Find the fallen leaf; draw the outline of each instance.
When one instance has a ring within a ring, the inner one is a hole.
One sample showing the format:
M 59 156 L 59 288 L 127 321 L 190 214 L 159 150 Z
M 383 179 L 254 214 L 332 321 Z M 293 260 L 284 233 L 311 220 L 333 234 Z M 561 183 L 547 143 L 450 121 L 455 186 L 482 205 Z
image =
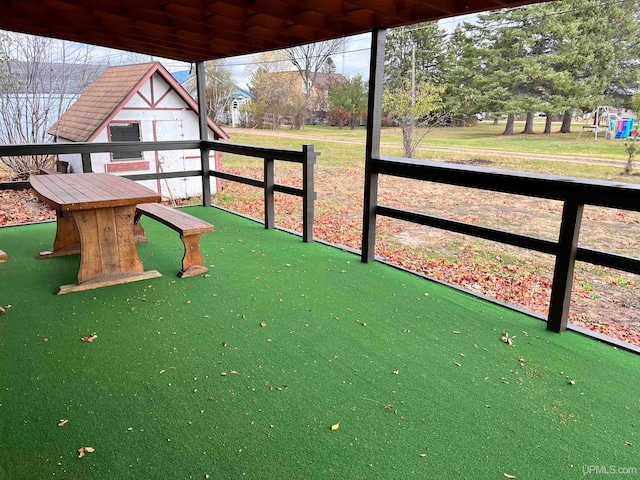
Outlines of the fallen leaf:
M 393 406 L 392 405 L 387 403 L 385 406 L 385 411 L 388 412 L 392 410 L 393 410 Z
M 395 375 L 399 375 L 399 370 L 394 370 L 393 373 Z
M 505 473 L 504 476 L 505 478 L 510 479 L 515 479 L 516 477 L 516 476 Z
M 81 341 L 84 343 L 90 343 L 94 341 L 97 337 L 97 335 L 96 333 L 92 333 L 91 336 L 85 336 L 81 338 Z
M 428 455 L 425 453 L 420 453 L 419 456 L 420 457 L 424 458 L 425 457 Z
M 513 338 L 515 338 L 515 336 L 511 337 L 509 335 L 507 332 L 503 332 L 503 336 L 501 338 L 502 342 L 503 342 L 509 345 L 512 345 L 513 341 Z
M 82 447 L 79 449 L 78 450 L 78 457 L 81 458 L 85 456 L 85 452 L 88 453 L 92 453 L 96 450 L 94 448 L 90 447 L 86 446 L 88 447 Z
M 233 374 L 238 374 L 238 372 L 234 370 L 232 370 L 228 373 Z
M 338 423 L 332 425 L 331 428 L 332 431 L 338 429 L 340 425 L 339 421 Z
M 455 365 L 459 367 L 462 365 L 458 362 L 454 362 Z
M 262 321 L 260 324 L 261 327 L 266 327 L 267 323 L 266 325 L 266 322 Z
M 69 420 L 67 419 L 61 419 L 59 425 L 58 423 L 58 427 L 62 427 L 63 426 L 67 423 L 68 423 Z

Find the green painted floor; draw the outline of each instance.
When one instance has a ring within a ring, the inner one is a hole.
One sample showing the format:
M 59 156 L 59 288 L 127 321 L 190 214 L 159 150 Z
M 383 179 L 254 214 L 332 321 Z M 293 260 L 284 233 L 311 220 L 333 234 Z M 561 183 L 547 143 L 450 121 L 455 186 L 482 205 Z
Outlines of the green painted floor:
M 80 259 L 75 256 L 36 260 L 37 251 L 51 249 L 55 224 L 0 228 L 0 246 L 9 256 L 9 262 L 0 264 L 0 305 L 11 306 L 0 318 L 0 479 L 360 479 L 507 479 L 583 478 L 587 474 L 622 469 L 640 476 L 640 357 L 568 331 L 561 335 L 546 332 L 545 323 L 377 263 L 362 264 L 357 256 L 320 244 L 305 244 L 298 238 L 211 208 L 195 207 L 187 211 L 215 224 L 215 233 L 203 235 L 200 246 L 210 273 L 186 279 L 177 278 L 183 247 L 176 233 L 148 219 L 144 222 L 151 242 L 137 246 L 145 267 L 160 271 L 162 278 L 58 296 L 55 287 L 74 281 Z M 513 338 L 513 346 L 500 341 L 504 330 Z M 81 446 L 96 449 L 78 458 Z M 94 342 L 82 342 L 80 338 L 96 333 Z

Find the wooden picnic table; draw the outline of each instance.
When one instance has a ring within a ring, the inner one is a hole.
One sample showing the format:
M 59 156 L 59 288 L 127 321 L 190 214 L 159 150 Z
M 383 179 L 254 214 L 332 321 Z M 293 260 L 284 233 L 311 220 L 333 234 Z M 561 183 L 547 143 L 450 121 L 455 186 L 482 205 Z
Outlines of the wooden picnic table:
M 48 175 L 30 176 L 30 182 L 38 197 L 56 211 L 57 227 L 53 250 L 40 253 L 39 258 L 81 253 L 77 283 L 59 287 L 58 294 L 141 280 L 160 276 L 159 272 L 152 270 L 145 272 L 136 249 L 134 234 L 134 217 L 137 204 L 160 202 L 161 198 L 159 194 L 148 188 L 122 177 L 104 173 L 86 173 L 82 174 Z

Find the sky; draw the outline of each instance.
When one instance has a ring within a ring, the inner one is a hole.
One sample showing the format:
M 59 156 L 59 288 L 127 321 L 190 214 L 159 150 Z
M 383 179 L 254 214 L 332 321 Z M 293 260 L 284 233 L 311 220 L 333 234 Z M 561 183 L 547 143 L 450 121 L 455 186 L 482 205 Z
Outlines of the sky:
M 350 37 L 344 53 L 331 56 L 336 66 L 336 73 L 340 73 L 349 78 L 359 74 L 368 81 L 371 40 L 371 34 L 367 33 Z M 237 86 L 246 89 L 251 76 L 246 71 L 247 65 L 254 62 L 253 55 L 247 55 L 245 56 L 235 57 L 226 59 L 226 65 L 232 69 L 234 80 Z M 459 23 L 472 21 L 475 15 L 464 15 L 439 21 L 440 26 L 451 33 Z

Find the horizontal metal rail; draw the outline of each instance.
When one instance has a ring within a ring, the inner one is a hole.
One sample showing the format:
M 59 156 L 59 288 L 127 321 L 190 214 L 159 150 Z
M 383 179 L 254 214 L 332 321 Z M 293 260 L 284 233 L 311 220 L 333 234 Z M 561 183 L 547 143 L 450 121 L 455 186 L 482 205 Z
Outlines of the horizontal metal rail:
M 9 156 L 48 155 L 83 153 L 98 153 L 140 151 L 156 151 L 200 149 L 201 142 L 198 140 L 183 140 L 181 141 L 141 142 L 122 142 L 96 143 L 80 142 L 58 143 L 31 144 L 15 145 L 0 145 L 0 157 Z
M 450 164 L 393 157 L 372 158 L 371 174 L 372 190 L 377 192 L 378 175 L 383 174 L 398 177 L 478 189 L 554 200 L 564 202 L 564 207 L 557 242 L 446 219 L 431 215 L 378 205 L 376 193 L 373 207 L 374 214 L 437 228 L 553 255 L 556 259 L 547 324 L 549 329 L 559 332 L 567 328 L 575 261 L 582 261 L 640 275 L 640 259 L 577 246 L 584 205 L 590 205 L 632 211 L 640 211 L 640 185 L 549 175 Z M 371 242 L 375 242 L 375 221 L 370 227 L 374 232 L 363 231 L 363 261 L 370 261 L 375 249 Z
M 563 201 L 573 200 L 591 205 L 628 210 L 640 211 L 640 185 L 617 182 L 592 180 L 561 176 L 459 165 L 428 161 L 422 161 L 393 157 L 374 158 L 373 167 L 376 173 L 486 190 Z

